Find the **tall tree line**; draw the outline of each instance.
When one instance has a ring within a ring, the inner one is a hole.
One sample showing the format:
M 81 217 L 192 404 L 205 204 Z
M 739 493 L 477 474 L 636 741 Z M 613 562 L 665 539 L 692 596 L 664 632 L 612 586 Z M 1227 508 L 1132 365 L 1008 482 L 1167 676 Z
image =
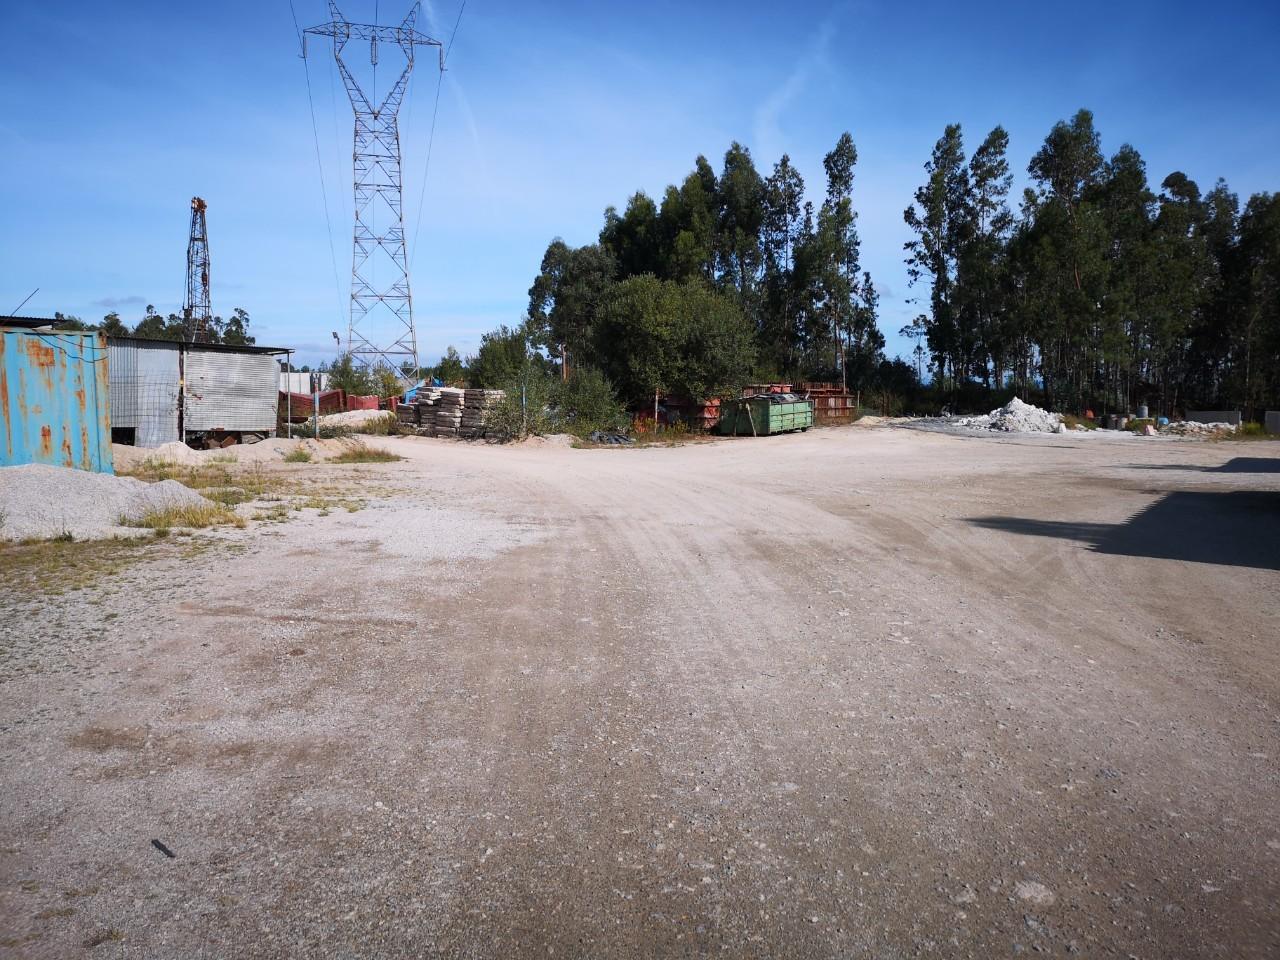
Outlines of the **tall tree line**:
M 818 207 L 807 198 L 803 178 L 785 154 L 766 176 L 758 170 L 749 150 L 735 141 L 726 152 L 718 174 L 703 155 L 680 183 L 667 186 L 659 202 L 642 192 L 634 193 L 621 211 L 609 206 L 596 243 L 574 248 L 555 238 L 549 245 L 530 291 L 529 320 L 533 340 L 570 368 L 576 363 L 599 367 L 633 400 L 656 390 L 723 392 L 749 379 L 844 380 L 851 389 L 869 386 L 883 364 L 884 340 L 876 325 L 878 300 L 870 274 L 862 269 L 853 194 L 858 150 L 847 132 L 825 157 L 826 190 Z
M 1016 216 L 1009 206 L 1008 134 L 997 126 L 967 158 L 959 123 L 947 126 L 925 165 L 926 178 L 903 215 L 914 236 L 905 246 L 910 282 L 928 288 L 927 311 L 902 332 L 926 342 L 935 384 L 960 396 L 976 387 L 1042 392 L 1047 405 L 1059 408 L 1131 409 L 1141 402 L 1166 413 L 1191 407 L 1242 408 L 1255 416 L 1266 406 L 1280 406 L 1280 195 L 1258 192 L 1243 205 L 1221 179 L 1206 194 L 1182 172 L 1172 172 L 1153 191 L 1140 153 L 1128 143 L 1106 158 L 1090 112 L 1082 109 L 1069 120 L 1056 123 L 1028 164 L 1029 181 Z

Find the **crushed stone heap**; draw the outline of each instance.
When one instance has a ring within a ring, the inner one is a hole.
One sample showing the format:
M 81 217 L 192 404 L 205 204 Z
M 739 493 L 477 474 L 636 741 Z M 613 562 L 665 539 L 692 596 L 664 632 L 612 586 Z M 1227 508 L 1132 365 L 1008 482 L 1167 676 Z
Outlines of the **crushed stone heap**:
M 998 431 L 1025 433 L 1059 433 L 1062 422 L 1061 415 L 1047 411 L 1014 397 L 1007 405 L 980 416 L 956 418 L 953 422 L 957 426 Z

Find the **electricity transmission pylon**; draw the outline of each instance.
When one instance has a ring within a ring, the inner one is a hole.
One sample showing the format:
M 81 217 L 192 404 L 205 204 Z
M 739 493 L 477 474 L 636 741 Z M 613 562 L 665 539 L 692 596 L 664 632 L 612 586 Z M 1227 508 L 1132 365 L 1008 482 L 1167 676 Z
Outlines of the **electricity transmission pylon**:
M 439 47 L 440 69 L 444 71 L 444 44 L 417 31 L 414 26 L 421 7 L 416 2 L 399 27 L 349 23 L 332 0 L 328 0 L 332 21 L 304 30 L 303 57 L 306 53 L 305 35 L 332 37 L 334 57 L 355 114 L 353 162 L 354 184 L 354 223 L 352 277 L 347 348 L 355 362 L 369 368 L 385 366 L 399 374 L 401 364 L 408 360 L 416 373 L 419 364 L 411 297 L 402 205 L 402 184 L 398 113 L 414 63 L 415 46 Z M 362 88 L 343 59 L 343 48 L 350 38 L 370 42 L 370 63 L 376 70 L 379 43 L 396 43 L 406 58 L 405 66 L 387 94 L 376 104 Z M 383 320 L 392 331 L 380 340 L 374 325 Z
M 192 342 L 203 342 L 209 339 L 211 324 L 211 305 L 209 279 L 210 261 L 205 213 L 208 206 L 199 196 L 191 199 L 191 213 L 187 262 L 187 289 L 183 310 L 183 323 L 185 339 Z

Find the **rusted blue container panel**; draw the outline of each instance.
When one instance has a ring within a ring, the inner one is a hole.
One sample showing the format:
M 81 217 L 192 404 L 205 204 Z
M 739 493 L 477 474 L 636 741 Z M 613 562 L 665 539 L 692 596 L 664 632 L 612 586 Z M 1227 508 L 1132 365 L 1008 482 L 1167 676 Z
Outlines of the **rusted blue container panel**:
M 39 463 L 113 473 L 106 340 L 99 332 L 48 332 L 35 330 L 0 328 L 0 429 L 0 466 Z

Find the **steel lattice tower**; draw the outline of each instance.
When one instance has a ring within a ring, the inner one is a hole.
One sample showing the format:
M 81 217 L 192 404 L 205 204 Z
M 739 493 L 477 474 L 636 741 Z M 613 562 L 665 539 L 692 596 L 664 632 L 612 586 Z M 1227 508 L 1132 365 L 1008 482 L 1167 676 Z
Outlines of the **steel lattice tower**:
M 332 0 L 328 0 L 332 22 L 304 30 L 303 56 L 306 56 L 305 35 L 332 37 L 334 57 L 355 113 L 353 162 L 354 184 L 354 231 L 348 350 L 355 361 L 367 367 L 387 366 L 399 375 L 401 362 L 408 360 L 416 371 L 419 364 L 411 297 L 402 205 L 401 156 L 397 117 L 413 67 L 415 46 L 438 46 L 441 71 L 444 67 L 443 43 L 418 32 L 414 26 L 421 7 L 416 2 L 399 27 L 349 23 Z M 406 57 L 405 66 L 387 94 L 375 107 L 342 58 L 343 48 L 350 39 L 370 41 L 370 64 L 377 68 L 379 43 L 396 43 Z M 394 333 L 389 345 L 377 342 L 373 325 L 381 319 L 374 311 L 380 307 Z M 379 214 L 385 214 L 384 226 L 379 225 Z
M 209 280 L 210 261 L 205 214 L 208 205 L 200 198 L 195 196 L 191 201 L 191 213 L 187 262 L 187 290 L 183 310 L 184 335 L 188 341 L 203 342 L 209 338 L 211 322 L 211 306 Z

